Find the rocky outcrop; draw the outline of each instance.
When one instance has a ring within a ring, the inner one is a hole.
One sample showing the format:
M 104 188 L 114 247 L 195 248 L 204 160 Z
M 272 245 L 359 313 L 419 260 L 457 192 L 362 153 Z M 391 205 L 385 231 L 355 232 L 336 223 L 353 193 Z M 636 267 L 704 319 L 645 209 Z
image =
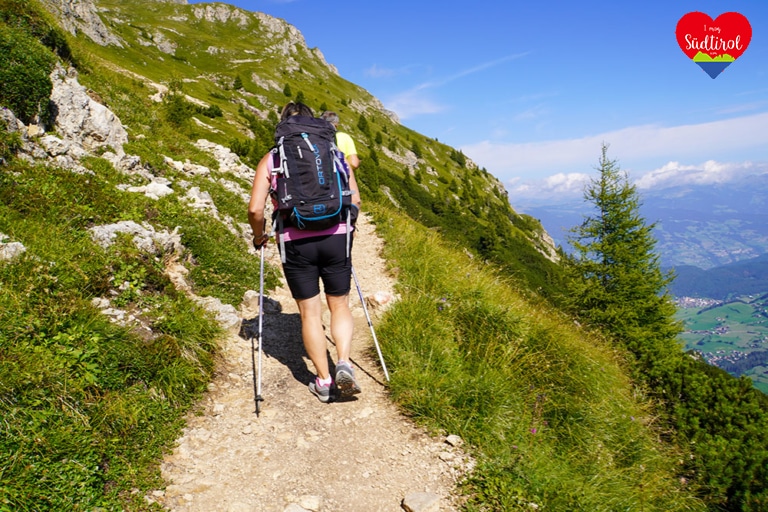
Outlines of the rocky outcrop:
M 141 224 L 131 221 L 122 221 L 114 224 L 95 226 L 90 229 L 92 239 L 102 247 L 107 248 L 114 242 L 118 234 L 130 235 L 139 249 L 151 254 L 159 255 L 177 253 L 181 253 L 181 236 L 177 231 L 171 232 L 164 230 L 159 232 L 146 222 Z
M 218 22 L 225 23 L 231 21 L 235 22 L 241 27 L 247 26 L 250 20 L 245 12 L 237 8 L 223 4 L 207 4 L 193 9 L 193 15 L 199 20 L 204 20 L 210 22 Z
M 87 89 L 78 82 L 76 72 L 72 69 L 66 70 L 59 64 L 52 74 L 53 89 L 50 98 L 55 107 L 55 128 L 65 141 L 70 141 L 87 151 L 91 151 L 101 148 L 110 148 L 118 154 L 123 154 L 122 145 L 128 141 L 128 136 L 119 119 L 114 113 L 105 106 L 97 102 L 88 95 Z
M 216 144 L 204 139 L 199 139 L 195 145 L 199 148 L 208 152 L 219 162 L 219 172 L 233 174 L 239 178 L 249 182 L 253 180 L 255 172 L 252 168 L 242 163 L 239 156 L 226 147 Z
M 59 20 L 62 27 L 73 35 L 82 32 L 98 44 L 103 46 L 112 45 L 123 47 L 123 43 L 118 37 L 111 33 L 98 15 L 98 11 L 92 0 L 44 0 L 45 3 Z
M 161 30 L 156 30 L 152 36 L 152 43 L 162 52 L 170 55 L 174 55 L 177 47 L 178 47 L 177 43 L 167 38 L 167 37 Z
M 93 99 L 86 88 L 78 83 L 77 74 L 73 69 L 66 70 L 59 64 L 51 74 L 53 87 L 51 95 L 53 129 L 56 134 L 46 133 L 46 126 L 35 124 L 26 125 L 16 118 L 10 110 L 3 108 L 0 117 L 9 132 L 18 132 L 21 138 L 22 145 L 19 156 L 30 161 L 46 161 L 76 172 L 89 172 L 79 164 L 81 158 L 96 151 L 106 150 L 102 156 L 108 159 L 118 168 L 126 171 L 136 168 L 140 159 L 125 154 L 122 145 L 128 141 L 128 136 L 119 119 L 110 109 Z
M 533 237 L 529 239 L 538 252 L 551 261 L 557 264 L 560 260 L 560 256 L 557 251 L 557 247 L 553 239 L 545 230 L 541 229 L 540 231 L 532 233 Z
M 113 244 L 119 234 L 131 236 L 134 243 L 139 249 L 149 254 L 167 259 L 166 274 L 177 289 L 184 292 L 201 307 L 213 315 L 219 324 L 226 330 L 235 333 L 239 331 L 241 320 L 238 310 L 234 306 L 222 303 L 219 298 L 198 296 L 192 292 L 192 288 L 186 280 L 187 268 L 178 263 L 178 258 L 184 249 L 177 229 L 172 232 L 165 230 L 158 231 L 146 221 L 141 224 L 131 221 L 122 221 L 114 224 L 93 226 L 90 230 L 92 239 L 101 246 L 106 248 Z M 102 297 L 96 300 L 93 304 L 101 309 L 103 313 L 122 325 L 131 326 L 139 321 L 122 310 L 113 308 L 110 299 Z M 114 283 L 118 286 L 122 283 Z

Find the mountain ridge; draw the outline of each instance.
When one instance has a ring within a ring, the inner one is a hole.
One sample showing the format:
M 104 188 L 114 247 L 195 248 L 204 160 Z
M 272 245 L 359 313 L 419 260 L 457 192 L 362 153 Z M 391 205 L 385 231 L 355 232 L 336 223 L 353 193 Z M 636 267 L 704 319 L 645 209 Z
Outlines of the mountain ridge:
M 248 165 L 255 166 L 265 148 L 254 142 L 269 132 L 270 117 L 287 101 L 302 99 L 319 111 L 323 106 L 339 111 L 342 129 L 352 135 L 364 160 L 359 173 L 362 190 L 372 196 L 385 197 L 416 220 L 444 231 L 446 235 L 472 248 L 480 257 L 501 263 L 547 293 L 554 293 L 559 286 L 552 278 L 559 257 L 550 237 L 536 220 L 514 211 L 503 184 L 494 176 L 452 148 L 417 133 L 398 123 L 397 117 L 367 91 L 339 76 L 337 70 L 326 62 L 319 49 L 309 49 L 301 33 L 284 20 L 222 4 L 181 4 L 149 1 L 145 10 L 135 10 L 117 1 L 100 0 L 98 10 L 114 37 L 132 43 L 124 48 L 104 41 L 93 41 L 91 57 L 102 64 L 119 67 L 137 75 L 137 83 L 157 89 L 151 100 L 160 103 L 174 96 L 173 88 L 181 89 L 187 102 L 221 110 L 221 117 L 191 116 L 202 138 L 235 149 Z M 137 119 L 126 119 L 132 141 L 147 134 L 149 127 Z M 187 22 L 194 30 L 194 38 L 184 34 Z M 162 73 L 154 72 L 153 60 L 164 67 Z M 525 241 L 506 245 L 504 240 Z M 216 41 L 233 41 L 227 47 Z M 229 64 L 222 69 L 222 59 Z
M 707 298 L 725 301 L 737 296 L 759 294 L 768 292 L 768 253 L 754 258 L 743 260 L 704 270 L 693 266 L 679 266 L 674 268 L 676 276 L 670 287 L 670 292 L 677 297 L 688 297 Z

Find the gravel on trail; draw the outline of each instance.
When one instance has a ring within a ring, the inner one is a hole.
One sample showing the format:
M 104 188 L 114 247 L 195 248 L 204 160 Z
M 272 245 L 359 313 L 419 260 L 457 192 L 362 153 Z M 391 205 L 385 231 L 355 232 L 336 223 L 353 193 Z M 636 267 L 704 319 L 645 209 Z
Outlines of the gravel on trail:
M 258 311 L 241 306 L 243 320 L 238 333 L 230 333 L 223 342 L 216 375 L 203 399 L 186 419 L 187 424 L 172 453 L 167 455 L 160 466 L 167 488 L 152 492 L 145 498 L 177 512 L 304 512 L 395 512 L 399 511 L 428 512 L 459 510 L 461 499 L 455 488 L 474 463 L 461 449 L 461 440 L 453 436 L 432 436 L 405 416 L 390 399 L 369 326 L 353 280 L 349 298 L 356 324 L 351 358 L 363 393 L 323 405 L 306 387 L 315 371 L 302 346 L 298 309 L 283 281 L 278 289 L 265 293 L 262 323 L 261 413 L 256 416 L 252 343 L 258 347 Z M 394 283 L 381 256 L 382 243 L 367 215 L 363 214 L 359 219 L 353 247 L 353 262 L 375 330 L 377 315 L 388 306 L 381 303 L 395 298 Z M 266 260 L 279 268 L 281 261 L 272 240 L 265 250 Z M 328 356 L 335 362 L 335 348 L 328 335 Z M 386 363 L 386 341 L 378 337 Z M 325 310 L 324 323 L 328 332 L 328 314 Z

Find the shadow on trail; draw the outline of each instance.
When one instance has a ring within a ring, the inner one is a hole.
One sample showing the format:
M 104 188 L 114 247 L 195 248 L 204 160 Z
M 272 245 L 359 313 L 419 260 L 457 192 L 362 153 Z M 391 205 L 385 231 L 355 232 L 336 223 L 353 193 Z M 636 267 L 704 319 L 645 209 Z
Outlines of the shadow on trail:
M 264 313 L 262 317 L 262 343 L 263 357 L 269 357 L 273 358 L 288 368 L 295 379 L 299 382 L 306 384 L 310 382 L 314 375 L 307 367 L 301 333 L 301 322 L 299 313 L 291 314 L 283 313 L 279 302 L 264 296 Z M 259 316 L 251 319 L 244 319 L 241 324 L 239 336 L 247 341 L 253 340 L 253 347 L 258 350 Z
M 315 375 L 306 355 L 302 340 L 300 315 L 296 313 L 288 314 L 282 312 L 280 303 L 265 296 L 264 301 L 264 313 L 262 317 L 262 343 L 263 357 L 271 357 L 288 368 L 295 380 L 300 383 L 306 385 L 314 379 Z M 254 350 L 258 351 L 259 321 L 258 317 L 243 320 L 238 335 L 250 343 L 252 338 Z M 374 380 L 379 381 L 360 365 L 354 358 L 349 358 L 353 365 Z M 329 350 L 325 351 L 331 373 L 335 375 L 335 364 Z M 358 400 L 356 396 L 343 398 L 336 396 L 333 402 L 345 402 Z M 335 345 L 332 339 L 326 333 L 326 338 L 330 343 Z M 258 358 L 258 352 L 254 353 Z

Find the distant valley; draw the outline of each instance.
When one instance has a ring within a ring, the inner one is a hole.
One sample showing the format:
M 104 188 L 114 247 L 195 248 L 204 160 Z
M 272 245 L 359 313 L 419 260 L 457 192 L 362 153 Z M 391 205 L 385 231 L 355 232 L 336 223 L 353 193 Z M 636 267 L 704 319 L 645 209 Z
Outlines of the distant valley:
M 658 241 L 657 250 L 660 256 L 662 267 L 694 266 L 704 270 L 732 263 L 751 259 L 768 253 L 768 175 L 764 174 L 728 183 L 713 185 L 690 185 L 667 188 L 660 190 L 639 189 L 643 202 L 641 211 L 647 222 L 657 222 L 655 235 Z M 567 250 L 567 230 L 581 222 L 584 215 L 590 213 L 586 204 L 579 197 L 571 200 L 544 202 L 512 203 L 515 209 L 538 219 L 557 244 Z
M 749 377 L 757 388 L 768 394 L 768 175 L 760 175 L 730 183 L 704 186 L 689 185 L 658 190 L 639 190 L 643 201 L 641 212 L 648 223 L 657 222 L 655 234 L 662 269 L 674 269 L 676 277 L 670 287 L 670 293 L 677 298 L 678 311 L 677 318 L 683 322 L 685 331 L 680 337 L 687 350 L 698 350 L 708 362 L 734 375 Z M 585 214 L 592 214 L 584 202 L 578 199 L 551 204 L 512 205 L 519 211 L 537 218 L 559 246 L 568 251 L 567 230 L 581 222 Z
M 710 299 L 681 298 L 677 300 L 678 309 L 676 318 L 684 323 L 685 330 L 680 337 L 685 344 L 685 349 L 699 351 L 708 362 L 735 376 L 746 376 L 752 379 L 754 386 L 768 394 L 768 293 L 759 296 L 751 295 L 733 298 L 727 301 L 717 301 Z

